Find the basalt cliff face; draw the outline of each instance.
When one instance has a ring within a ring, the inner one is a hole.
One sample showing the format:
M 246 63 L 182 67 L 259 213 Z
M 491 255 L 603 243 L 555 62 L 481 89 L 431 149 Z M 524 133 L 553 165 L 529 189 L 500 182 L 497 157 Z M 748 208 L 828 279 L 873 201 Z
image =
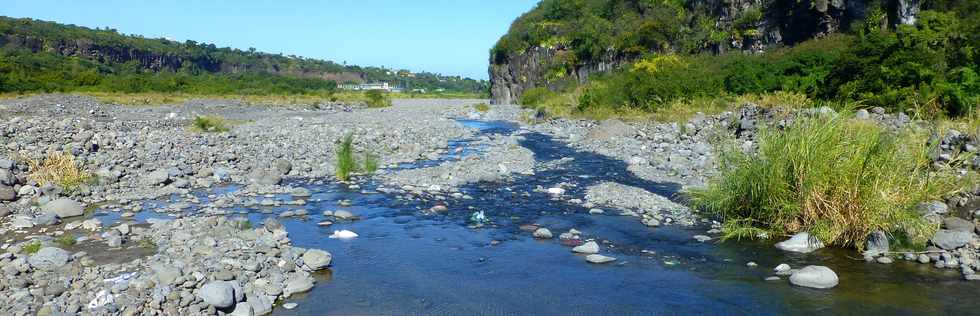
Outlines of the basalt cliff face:
M 684 47 L 680 42 L 696 35 L 677 35 L 669 32 L 662 41 L 638 49 L 635 45 L 627 49 L 613 45 L 589 58 L 568 58 L 577 54 L 576 42 L 590 42 L 589 38 L 545 27 L 532 29 L 537 32 L 550 32 L 557 38 L 580 36 L 578 41 L 546 41 L 538 43 L 531 42 L 517 50 L 501 48 L 505 41 L 512 41 L 516 38 L 530 38 L 528 34 L 517 34 L 527 28 L 522 26 L 536 23 L 547 26 L 562 22 L 562 17 L 556 17 L 553 12 L 541 12 L 563 4 L 548 3 L 562 0 L 544 0 L 534 9 L 517 20 L 508 34 L 504 36 L 491 53 L 489 70 L 492 102 L 496 104 L 516 104 L 527 89 L 539 87 L 554 89 L 572 83 L 584 83 L 591 76 L 612 70 L 628 64 L 647 53 L 720 53 L 728 51 L 760 52 L 776 47 L 795 44 L 803 41 L 845 31 L 850 24 L 867 19 L 869 15 L 877 13 L 871 8 L 880 8 L 881 18 L 888 24 L 913 24 L 919 11 L 921 0 L 681 0 L 689 24 L 680 29 L 687 31 L 699 24 L 703 27 L 709 22 L 705 36 L 695 48 Z M 615 7 L 646 19 L 648 14 L 653 22 L 658 17 L 636 0 L 592 0 L 604 3 L 599 7 Z M 621 21 L 606 17 L 613 25 L 622 26 Z M 637 23 L 637 27 L 649 27 L 649 23 Z M 623 35 L 609 33 L 610 37 Z

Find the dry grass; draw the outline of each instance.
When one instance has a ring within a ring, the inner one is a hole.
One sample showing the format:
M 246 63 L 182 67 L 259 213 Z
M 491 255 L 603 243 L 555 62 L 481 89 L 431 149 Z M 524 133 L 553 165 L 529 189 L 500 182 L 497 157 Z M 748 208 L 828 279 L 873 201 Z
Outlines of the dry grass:
M 41 185 L 52 184 L 56 184 L 67 190 L 72 190 L 85 183 L 93 179 L 92 174 L 82 168 L 80 163 L 76 161 L 75 156 L 69 153 L 54 152 L 47 155 L 42 161 L 37 159 L 23 159 L 29 167 L 29 179 L 36 182 Z

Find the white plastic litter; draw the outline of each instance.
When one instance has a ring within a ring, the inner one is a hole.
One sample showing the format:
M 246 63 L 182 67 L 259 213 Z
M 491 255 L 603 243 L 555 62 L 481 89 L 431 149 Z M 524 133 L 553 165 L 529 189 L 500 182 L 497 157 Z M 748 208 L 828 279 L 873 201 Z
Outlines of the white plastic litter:
M 350 239 L 358 237 L 359 235 L 351 231 L 347 230 L 341 230 L 339 231 L 335 230 L 332 235 L 329 236 L 329 238 L 334 239 Z
M 87 304 L 87 309 L 96 309 L 106 305 L 114 302 L 114 298 L 112 294 L 111 294 L 105 290 L 102 290 L 97 293 L 95 298 L 91 302 Z
M 118 283 L 127 281 L 137 276 L 137 272 L 131 272 L 127 273 L 124 273 L 112 278 L 107 279 L 103 279 L 105 283 Z

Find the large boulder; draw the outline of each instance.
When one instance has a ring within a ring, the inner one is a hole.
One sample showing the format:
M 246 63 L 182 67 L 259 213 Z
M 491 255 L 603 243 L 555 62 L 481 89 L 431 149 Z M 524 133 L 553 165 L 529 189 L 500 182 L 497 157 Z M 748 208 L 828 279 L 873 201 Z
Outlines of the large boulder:
M 789 239 L 775 244 L 775 247 L 785 251 L 804 253 L 809 253 L 824 247 L 824 245 L 820 240 L 806 232 L 802 232 L 793 236 Z
M 792 284 L 805 287 L 821 289 L 827 289 L 832 288 L 838 285 L 839 281 L 838 277 L 834 271 L 827 267 L 823 266 L 806 266 L 791 275 L 789 279 Z
M 41 210 L 46 213 L 53 213 L 57 215 L 61 218 L 65 218 L 84 215 L 84 206 L 80 203 L 67 198 L 62 198 L 46 203 Z
M 974 239 L 974 234 L 970 232 L 957 231 L 945 229 L 941 229 L 935 233 L 931 240 L 933 244 L 942 249 L 951 250 L 964 246 Z
M 41 249 L 36 253 L 28 258 L 28 263 L 36 269 L 45 270 L 54 270 L 66 265 L 70 258 L 70 254 L 66 251 L 62 249 L 54 247 L 46 247 Z
M 303 255 L 303 261 L 308 268 L 312 271 L 318 270 L 326 268 L 330 265 L 332 259 L 332 255 L 328 252 L 322 250 L 316 249 L 311 249 L 306 251 Z
M 229 282 L 223 281 L 212 281 L 204 285 L 198 292 L 198 296 L 206 303 L 220 309 L 228 308 L 235 304 L 235 289 Z

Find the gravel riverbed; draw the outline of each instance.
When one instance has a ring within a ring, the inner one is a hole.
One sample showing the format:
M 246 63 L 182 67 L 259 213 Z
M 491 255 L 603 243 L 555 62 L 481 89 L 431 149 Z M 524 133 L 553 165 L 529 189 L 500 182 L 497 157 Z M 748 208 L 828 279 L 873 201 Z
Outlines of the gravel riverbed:
M 247 106 L 228 100 L 197 100 L 173 106 L 108 106 L 88 97 L 52 94 L 0 102 L 0 308 L 3 315 L 102 314 L 149 315 L 200 314 L 262 315 L 287 306 L 290 296 L 311 290 L 318 280 L 329 276 L 333 255 L 323 250 L 294 247 L 284 226 L 272 217 L 257 223 L 246 220 L 247 210 L 270 215 L 276 207 L 290 207 L 279 218 L 325 217 L 319 227 L 358 219 L 355 213 L 310 207 L 327 202 L 350 207 L 350 200 L 327 201 L 303 186 L 333 183 L 335 152 L 341 139 L 352 134 L 356 156 L 377 155 L 380 168 L 375 174 L 356 174 L 350 182 L 337 184 L 353 193 L 370 184 L 391 198 L 430 205 L 422 214 L 441 214 L 490 185 L 517 197 L 543 195 L 593 216 L 626 215 L 652 229 L 668 225 L 699 227 L 707 232 L 693 237 L 700 243 L 718 238 L 720 223 L 699 216 L 675 194 L 702 184 L 717 170 L 712 143 L 723 137 L 751 151 L 757 126 L 785 124 L 789 118 L 750 106 L 716 116 L 697 116 L 684 124 L 554 119 L 527 124 L 532 113 L 515 106 L 496 106 L 484 113 L 472 106 L 485 100 L 396 100 L 394 107 L 379 109 L 337 103 L 302 106 Z M 886 265 L 899 258 L 959 271 L 970 281 L 980 267 L 975 219 L 968 206 L 977 192 L 967 192 L 923 206 L 923 213 L 943 227 L 926 253 L 889 253 L 887 243 L 875 245 L 865 259 Z M 75 187 L 65 188 L 30 177 L 28 159 L 41 160 L 50 153 L 69 153 L 95 177 Z M 616 253 L 597 254 L 601 236 L 586 236 L 573 228 L 552 234 L 545 225 L 530 222 L 519 227 L 540 240 L 555 238 L 596 265 L 617 264 Z M 976 151 L 978 141 L 962 133 L 945 134 L 933 159 L 940 162 L 961 151 Z M 230 125 L 228 133 L 193 132 L 190 122 L 197 116 L 223 117 Z M 917 124 L 906 116 L 873 111 L 856 115 L 890 126 Z M 812 268 L 795 278 L 828 285 L 824 269 Z M 475 209 L 457 210 L 480 226 L 497 226 Z M 479 130 L 484 122 L 495 122 L 496 130 Z M 980 161 L 964 165 L 964 173 L 980 166 Z M 777 272 L 787 276 L 797 269 Z

